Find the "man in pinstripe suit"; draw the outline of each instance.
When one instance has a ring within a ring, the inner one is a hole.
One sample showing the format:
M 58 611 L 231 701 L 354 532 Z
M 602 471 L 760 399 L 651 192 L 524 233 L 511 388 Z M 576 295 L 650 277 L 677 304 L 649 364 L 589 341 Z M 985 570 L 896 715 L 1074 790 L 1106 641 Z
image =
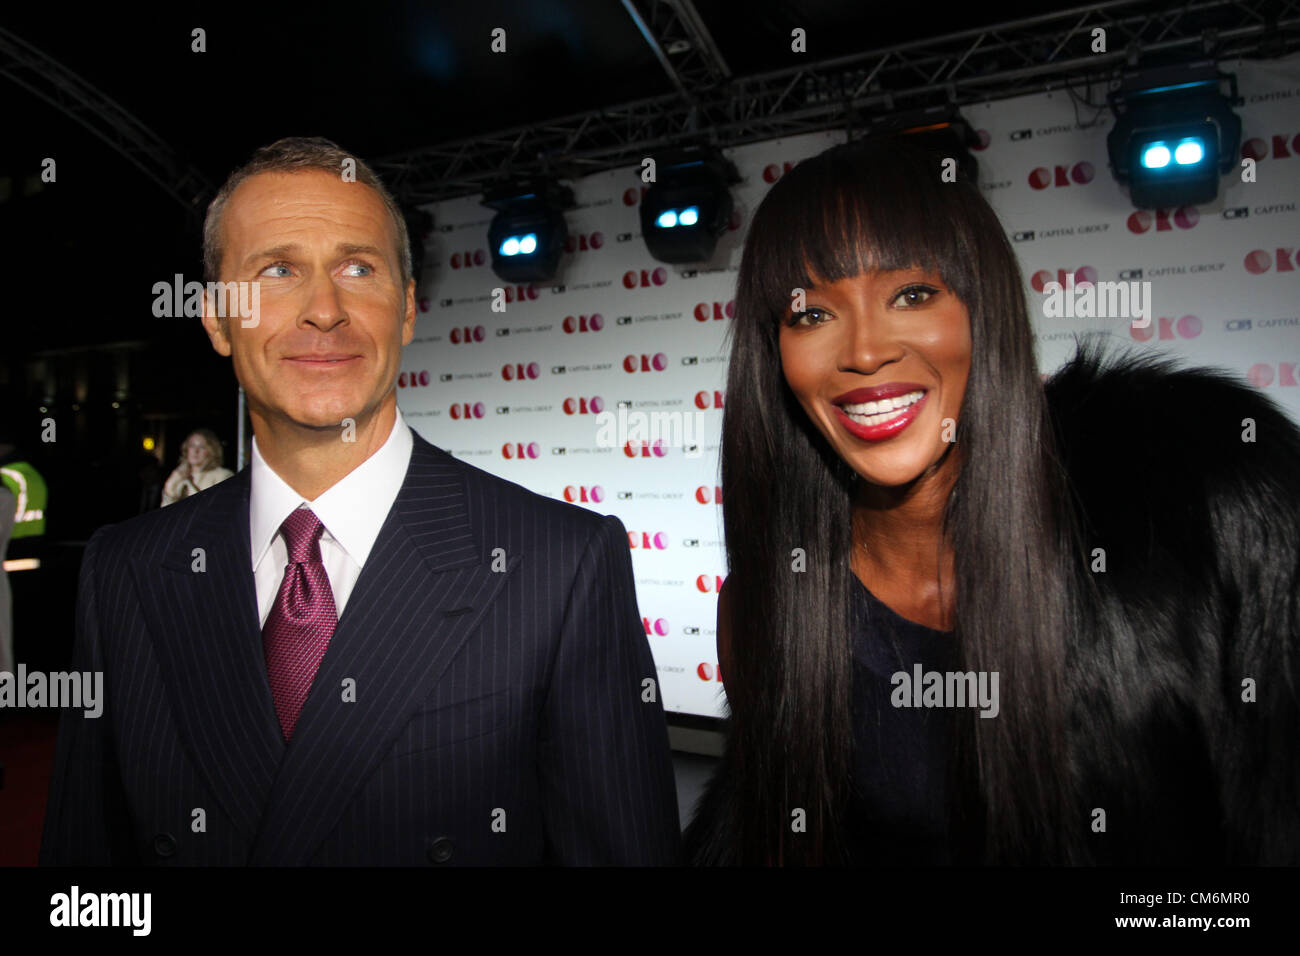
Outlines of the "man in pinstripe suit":
M 401 349 L 414 335 L 415 305 L 409 245 L 400 213 L 375 174 L 355 160 L 356 182 L 339 174 L 353 158 L 325 140 L 293 139 L 264 148 L 230 178 L 209 209 L 204 245 L 207 279 L 258 283 L 260 306 L 252 321 L 227 319 L 211 299 L 203 326 L 246 390 L 255 437 L 252 463 L 235 476 L 175 505 L 95 532 L 81 571 L 75 667 L 104 672 L 106 705 L 99 720 L 68 711 L 61 726 L 41 856 L 44 863 L 282 865 L 668 864 L 678 860 L 679 834 L 671 761 L 653 661 L 639 620 L 625 530 L 618 520 L 545 498 L 458 461 L 409 430 L 395 404 Z

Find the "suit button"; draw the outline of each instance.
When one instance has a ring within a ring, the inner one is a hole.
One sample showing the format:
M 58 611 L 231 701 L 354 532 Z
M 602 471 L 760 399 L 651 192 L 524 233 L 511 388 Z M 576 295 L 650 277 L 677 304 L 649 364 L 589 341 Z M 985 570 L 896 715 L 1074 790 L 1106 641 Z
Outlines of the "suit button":
M 447 862 L 452 858 L 454 851 L 454 846 L 451 840 L 445 837 L 441 837 L 432 842 L 428 850 L 428 857 L 431 862 L 438 864 L 442 864 Z
M 176 848 L 176 841 L 170 834 L 161 833 L 154 836 L 152 843 L 154 853 L 159 857 L 164 858 L 168 858 L 174 855 Z

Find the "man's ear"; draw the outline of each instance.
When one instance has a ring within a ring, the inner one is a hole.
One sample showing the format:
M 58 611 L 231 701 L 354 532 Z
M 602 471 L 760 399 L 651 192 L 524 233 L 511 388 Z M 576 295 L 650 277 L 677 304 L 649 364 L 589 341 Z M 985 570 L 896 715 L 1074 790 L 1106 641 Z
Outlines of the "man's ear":
M 204 299 L 204 313 L 202 321 L 205 330 L 209 336 L 212 346 L 217 353 L 225 357 L 231 356 L 232 350 L 229 333 L 228 318 L 218 316 L 213 294 L 211 290 L 205 290 Z
M 408 281 L 405 298 L 405 311 L 402 329 L 402 346 L 408 345 L 412 341 L 416 319 L 416 285 L 414 277 Z

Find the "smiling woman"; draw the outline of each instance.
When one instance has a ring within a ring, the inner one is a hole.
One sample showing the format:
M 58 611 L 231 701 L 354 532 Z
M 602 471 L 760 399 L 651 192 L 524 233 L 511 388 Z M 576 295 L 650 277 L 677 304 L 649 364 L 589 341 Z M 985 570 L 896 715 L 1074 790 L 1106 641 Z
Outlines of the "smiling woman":
M 686 836 L 695 863 L 1231 863 L 1300 861 L 1300 777 L 1294 743 L 1300 720 L 1295 687 L 1279 679 L 1269 699 L 1254 696 L 1256 676 L 1300 667 L 1300 431 L 1263 395 L 1214 373 L 1111 358 L 1091 343 L 1045 385 L 1038 371 L 1019 267 L 1006 236 L 975 183 L 942 181 L 940 156 L 889 141 L 836 147 L 795 167 L 775 185 L 754 215 L 740 268 L 722 442 L 722 479 L 729 576 L 718 601 L 719 656 L 730 708 L 726 753 Z

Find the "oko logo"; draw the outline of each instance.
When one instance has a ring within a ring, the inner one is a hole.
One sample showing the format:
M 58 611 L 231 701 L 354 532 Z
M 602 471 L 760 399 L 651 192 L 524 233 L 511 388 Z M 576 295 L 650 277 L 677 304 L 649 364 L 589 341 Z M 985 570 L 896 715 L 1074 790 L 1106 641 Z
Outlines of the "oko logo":
M 695 500 L 701 504 L 722 504 L 722 490 L 720 486 L 698 486 L 695 492 Z
M 564 488 L 563 495 L 565 501 L 572 503 L 601 503 L 606 497 L 603 487 L 598 485 L 588 486 L 577 486 L 569 485 Z
M 1296 133 L 1288 143 L 1288 134 L 1272 134 L 1271 139 L 1271 157 L 1275 159 L 1288 158 L 1300 153 L 1300 133 Z M 1241 154 L 1242 158 L 1250 158 L 1258 161 L 1270 157 L 1270 142 L 1260 138 L 1252 138 L 1242 143 Z
M 1244 260 L 1244 267 L 1249 273 L 1257 275 L 1265 273 L 1276 267 L 1277 272 L 1295 271 L 1300 264 L 1300 258 L 1292 248 L 1278 247 L 1272 255 L 1267 250 L 1254 250 L 1247 254 Z
M 704 302 L 698 303 L 693 310 L 694 317 L 699 322 L 703 322 L 733 318 L 735 310 L 735 300 L 729 300 L 725 303 L 715 302 L 710 303 Z
M 1040 190 L 1052 187 L 1066 187 L 1073 184 L 1082 185 L 1089 183 L 1095 178 L 1095 169 L 1091 163 L 1083 161 L 1068 167 L 1059 164 L 1050 169 L 1043 167 L 1037 167 L 1029 173 L 1028 182 L 1033 189 Z
M 403 372 L 399 374 L 398 383 L 399 388 L 423 386 L 429 385 L 430 377 L 428 370 L 424 370 L 419 372 Z
M 604 237 L 600 231 L 590 233 L 570 234 L 565 243 L 565 253 L 571 253 L 578 251 L 599 250 L 604 244 Z
M 538 362 L 522 363 L 507 364 L 502 367 L 502 378 L 506 381 L 513 381 L 536 380 L 540 374 L 540 368 Z
M 666 619 L 660 618 L 651 619 L 643 616 L 642 621 L 646 636 L 656 635 L 657 636 L 666 636 L 669 632 L 669 625 Z
M 667 270 L 661 266 L 651 270 L 630 270 L 624 273 L 622 281 L 626 289 L 657 287 L 665 285 L 667 278 Z
M 538 299 L 540 293 L 535 286 L 530 285 L 528 286 L 504 286 L 504 296 L 507 303 L 526 300 L 530 301 Z
M 1156 232 L 1167 232 L 1174 229 L 1189 230 L 1195 227 L 1199 220 L 1199 210 L 1194 206 L 1183 206 L 1171 211 L 1164 209 L 1135 211 L 1127 219 L 1127 227 L 1130 232 L 1136 234 L 1145 234 L 1154 228 Z
M 571 315 L 565 317 L 562 323 L 563 331 L 568 334 L 591 332 L 599 332 L 604 326 L 604 320 L 602 314 L 596 313 L 590 316 L 582 315 L 576 317 Z
M 1067 275 L 1073 274 L 1072 287 L 1077 288 L 1087 283 L 1095 283 L 1097 279 L 1097 272 L 1095 268 L 1084 265 L 1071 270 L 1059 269 L 1054 274 L 1048 270 L 1040 270 L 1031 276 L 1031 287 L 1038 292 L 1045 292 L 1047 284 L 1055 282 L 1064 290 L 1067 286 Z
M 697 408 L 701 410 L 707 410 L 711 408 L 724 408 L 723 392 L 715 389 L 711 394 L 707 391 L 698 391 L 694 397 L 694 402 Z
M 1139 341 L 1149 341 L 1158 336 L 1159 340 L 1190 339 L 1199 336 L 1203 329 L 1203 322 L 1196 315 L 1186 315 L 1176 320 L 1168 317 L 1158 317 L 1157 323 L 1143 327 L 1130 327 L 1131 337 Z
M 641 440 L 629 440 L 624 445 L 625 456 L 631 458 L 662 458 L 667 456 L 668 452 L 662 439 L 657 439 L 652 442 Z
M 792 161 L 785 161 L 780 164 L 773 163 L 765 166 L 762 173 L 762 177 L 765 183 L 773 184 L 779 180 L 784 174 L 794 167 L 795 163 Z
M 502 447 L 503 457 L 508 460 L 538 459 L 540 452 L 537 442 L 521 443 L 513 443 L 507 442 Z
M 644 185 L 639 188 L 634 187 L 630 187 L 625 190 L 623 194 L 623 202 L 625 206 L 634 206 L 643 199 L 649 187 Z
M 589 397 L 566 397 L 561 405 L 566 415 L 581 414 L 598 414 L 604 410 L 604 401 L 600 396 Z
M 667 357 L 665 353 L 657 353 L 652 356 L 644 354 L 637 355 L 631 354 L 624 357 L 623 368 L 627 373 L 663 371 L 667 368 Z
M 469 344 L 473 342 L 484 342 L 486 334 L 485 327 L 481 325 L 471 327 L 457 327 L 452 329 L 449 336 L 452 344 Z
M 722 576 L 702 574 L 697 577 L 696 582 L 697 590 L 703 593 L 716 593 L 721 589 L 723 582 Z
M 1283 387 L 1293 387 L 1297 385 L 1297 373 L 1300 369 L 1300 363 L 1291 362 L 1274 364 L 1266 363 L 1259 363 L 1252 365 L 1247 374 L 1248 381 L 1254 386 L 1262 388 L 1276 384 Z
M 707 662 L 701 662 L 697 668 L 697 676 L 704 681 L 722 681 L 720 666 L 715 665 Z
M 452 404 L 450 408 L 450 415 L 453 420 L 461 420 L 482 419 L 485 415 L 485 406 L 483 402 L 477 402 L 475 403 L 460 403 Z
M 476 249 L 471 251 L 456 252 L 452 254 L 449 261 L 452 269 L 457 270 L 464 268 L 480 267 L 486 264 L 488 258 L 485 249 Z
M 668 546 L 668 540 L 666 534 L 662 532 L 647 532 L 627 531 L 630 549 L 651 550 L 666 550 Z

